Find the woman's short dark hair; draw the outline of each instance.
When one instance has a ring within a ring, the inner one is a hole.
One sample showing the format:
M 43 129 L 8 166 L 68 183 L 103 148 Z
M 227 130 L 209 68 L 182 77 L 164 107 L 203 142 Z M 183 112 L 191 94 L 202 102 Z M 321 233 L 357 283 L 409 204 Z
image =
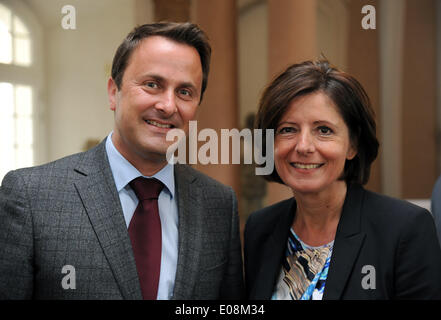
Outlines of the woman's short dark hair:
M 258 112 L 256 116 L 255 127 L 262 130 L 271 129 L 276 130 L 279 123 L 294 98 L 314 92 L 320 91 L 327 95 L 335 104 L 349 130 L 349 134 L 352 145 L 356 148 L 358 154 L 351 160 L 346 160 L 343 174 L 341 179 L 349 183 L 367 184 L 369 178 L 371 165 L 377 156 L 379 145 L 376 135 L 375 115 L 368 96 L 359 82 L 352 76 L 331 66 L 327 60 L 314 61 L 308 61 L 290 66 L 267 86 L 260 100 Z M 283 183 L 283 182 L 275 169 L 272 174 L 264 177 L 268 180 Z M 266 155 L 266 145 L 263 141 L 263 151 Z
M 211 48 L 206 35 L 197 25 L 190 23 L 158 22 L 160 23 L 146 24 L 137 27 L 127 35 L 116 51 L 113 61 L 111 75 L 117 86 L 120 91 L 124 73 L 131 55 L 140 43 L 142 39 L 152 36 L 161 36 L 177 42 L 188 45 L 196 49 L 199 54 L 201 62 L 203 75 L 200 101 L 202 100 L 203 94 L 206 88 L 207 84 L 210 65 L 211 52 Z

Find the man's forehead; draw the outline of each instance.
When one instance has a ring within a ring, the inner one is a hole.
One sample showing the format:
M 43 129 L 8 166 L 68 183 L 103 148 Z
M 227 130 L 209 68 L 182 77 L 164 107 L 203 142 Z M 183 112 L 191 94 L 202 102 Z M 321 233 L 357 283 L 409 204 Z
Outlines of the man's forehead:
M 181 42 L 164 36 L 157 35 L 153 35 L 144 38 L 140 40 L 137 46 L 134 50 L 134 52 L 141 50 L 149 51 L 150 50 L 156 51 L 158 48 L 167 49 L 171 52 L 175 51 L 179 51 L 181 49 L 193 51 L 199 58 L 199 54 L 196 48 L 186 43 Z
M 187 44 L 178 42 L 161 36 L 151 36 L 141 40 L 130 56 L 127 63 L 128 68 L 135 59 L 137 64 L 145 62 L 164 62 L 164 57 L 170 56 L 171 58 L 165 61 L 167 62 L 191 66 L 202 71 L 202 65 L 199 53 L 195 48 Z
M 150 36 L 142 40 L 134 50 L 128 62 L 125 72 L 124 77 L 128 76 L 127 71 L 140 80 L 150 77 L 159 80 L 171 80 L 172 77 L 177 82 L 186 83 L 186 86 L 192 86 L 200 91 L 202 83 L 202 67 L 199 55 L 196 49 L 189 45 L 180 43 L 161 36 Z

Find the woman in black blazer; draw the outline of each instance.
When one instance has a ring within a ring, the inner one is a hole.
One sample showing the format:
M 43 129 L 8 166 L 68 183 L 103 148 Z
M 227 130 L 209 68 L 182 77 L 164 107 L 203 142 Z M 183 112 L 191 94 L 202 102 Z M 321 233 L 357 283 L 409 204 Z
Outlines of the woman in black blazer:
M 365 190 L 362 186 L 368 182 L 371 164 L 376 158 L 379 146 L 376 136 L 376 125 L 368 97 L 358 81 L 349 75 L 330 66 L 327 61 L 301 63 L 291 66 L 271 83 L 263 94 L 256 120 L 257 129 L 275 129 L 274 151 L 275 169 L 267 179 L 288 185 L 292 190 L 294 197 L 253 213 L 248 220 L 245 229 L 245 271 L 248 299 L 290 299 L 294 300 L 343 299 L 441 299 L 441 253 L 432 216 L 427 210 L 403 201 Z M 272 149 L 263 143 L 263 151 L 270 153 Z

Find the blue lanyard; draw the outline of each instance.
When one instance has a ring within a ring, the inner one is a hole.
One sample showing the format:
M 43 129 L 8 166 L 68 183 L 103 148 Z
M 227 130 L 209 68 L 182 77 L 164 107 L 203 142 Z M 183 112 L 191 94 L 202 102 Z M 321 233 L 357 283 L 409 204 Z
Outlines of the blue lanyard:
M 300 299 L 301 300 L 310 300 L 315 289 L 318 281 L 321 279 L 319 278 L 326 279 L 327 275 L 331 258 L 332 248 L 331 248 L 330 252 L 321 271 L 316 274 L 313 280 L 305 291 L 305 292 Z

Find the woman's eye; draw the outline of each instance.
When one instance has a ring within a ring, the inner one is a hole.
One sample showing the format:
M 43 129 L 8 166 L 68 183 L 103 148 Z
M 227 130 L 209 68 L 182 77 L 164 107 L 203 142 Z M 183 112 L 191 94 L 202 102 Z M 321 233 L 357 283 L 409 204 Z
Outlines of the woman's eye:
M 332 129 L 331 129 L 328 127 L 324 126 L 320 126 L 319 128 L 318 126 L 318 130 L 320 134 L 324 135 L 328 135 L 332 133 L 333 132 Z
M 295 128 L 291 127 L 284 127 L 280 129 L 279 129 L 278 133 L 281 134 L 286 134 L 293 133 L 295 132 Z

